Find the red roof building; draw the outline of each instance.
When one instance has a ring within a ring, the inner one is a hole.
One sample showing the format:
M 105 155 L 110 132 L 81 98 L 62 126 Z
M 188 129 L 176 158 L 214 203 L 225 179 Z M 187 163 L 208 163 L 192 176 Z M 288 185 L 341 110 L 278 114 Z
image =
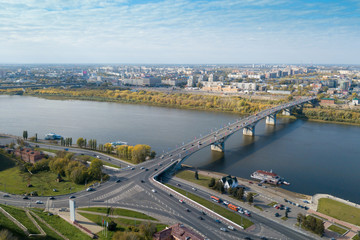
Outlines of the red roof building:
M 36 162 L 44 157 L 44 155 L 42 152 L 33 150 L 34 149 L 28 148 L 21 148 L 15 150 L 15 155 L 19 157 L 24 161 L 30 163 L 35 164 Z
M 178 223 L 163 230 L 154 234 L 153 237 L 154 240 L 204 240 L 204 238 L 195 232 L 186 227 L 182 224 Z

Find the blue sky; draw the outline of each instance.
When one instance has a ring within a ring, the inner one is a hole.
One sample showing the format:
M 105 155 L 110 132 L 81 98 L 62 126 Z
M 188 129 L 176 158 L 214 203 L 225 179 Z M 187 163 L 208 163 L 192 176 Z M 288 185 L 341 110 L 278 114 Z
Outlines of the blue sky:
M 301 0 L 178 0 L 174 1 L 162 0 L 147 1 L 141 0 L 0 0 L 0 63 L 181 63 L 291 63 L 360 64 L 360 1 Z

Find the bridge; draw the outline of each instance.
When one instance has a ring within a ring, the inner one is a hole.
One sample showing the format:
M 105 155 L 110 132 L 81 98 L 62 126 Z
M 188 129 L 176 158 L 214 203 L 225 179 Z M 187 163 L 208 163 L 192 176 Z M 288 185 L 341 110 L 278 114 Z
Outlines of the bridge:
M 167 153 L 170 157 L 173 157 L 178 160 L 178 167 L 180 167 L 180 164 L 191 155 L 196 152 L 210 145 L 212 151 L 224 152 L 226 140 L 233 134 L 241 130 L 243 131 L 243 135 L 251 136 L 255 136 L 255 128 L 257 123 L 262 119 L 266 118 L 266 124 L 271 125 L 275 125 L 276 123 L 277 116 L 280 112 L 284 115 L 290 116 L 292 108 L 301 107 L 306 103 L 311 103 L 317 98 L 313 96 L 311 97 L 302 98 L 292 102 L 286 103 L 267 109 L 245 118 L 239 119 L 235 123 L 230 123 L 226 126 L 214 132 L 212 132 L 204 136 L 171 151 Z

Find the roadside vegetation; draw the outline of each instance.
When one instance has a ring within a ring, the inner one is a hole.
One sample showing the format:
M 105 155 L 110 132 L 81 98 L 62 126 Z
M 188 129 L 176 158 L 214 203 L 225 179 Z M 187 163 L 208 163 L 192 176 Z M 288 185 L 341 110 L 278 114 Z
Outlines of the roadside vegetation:
M 320 236 L 323 236 L 325 230 L 323 220 L 317 218 L 310 215 L 306 216 L 300 213 L 299 213 L 297 217 L 297 223 L 300 227 L 304 229 L 312 232 Z
M 348 231 L 349 230 L 340 227 L 336 225 L 332 225 L 327 228 L 332 231 L 340 234 L 341 235 L 342 235 Z
M 100 226 L 102 226 L 103 220 L 109 223 L 107 230 L 107 235 L 102 232 L 97 233 L 101 239 L 111 239 L 115 240 L 130 239 L 139 240 L 152 239 L 152 235 L 156 232 L 164 229 L 167 225 L 161 224 L 150 223 L 143 219 L 135 220 L 118 217 L 111 218 L 109 217 L 99 215 L 80 212 L 81 215 Z
M 321 198 L 318 203 L 318 207 L 317 211 L 340 220 L 360 226 L 360 209 L 351 206 L 331 199 L 325 198 Z
M 180 193 L 186 196 L 194 201 L 211 210 L 212 210 L 222 216 L 244 227 L 244 229 L 245 229 L 253 225 L 253 223 L 248 219 L 240 215 L 236 212 L 234 212 L 224 208 L 220 205 L 210 201 L 204 199 L 198 196 L 186 191 L 173 186 L 168 184 L 166 184 L 167 186 Z
M 115 208 L 97 207 L 91 207 L 89 208 L 77 208 L 80 210 L 94 212 L 98 213 L 102 213 L 110 215 L 115 215 L 129 217 L 142 219 L 149 220 L 158 220 L 154 218 L 147 215 L 146 214 L 131 210 L 119 208 Z
M 21 223 L 28 229 L 30 234 L 40 234 L 40 232 L 33 223 L 28 217 L 24 209 L 19 209 L 19 208 L 2 205 L 0 205 L 2 208 L 17 220 Z

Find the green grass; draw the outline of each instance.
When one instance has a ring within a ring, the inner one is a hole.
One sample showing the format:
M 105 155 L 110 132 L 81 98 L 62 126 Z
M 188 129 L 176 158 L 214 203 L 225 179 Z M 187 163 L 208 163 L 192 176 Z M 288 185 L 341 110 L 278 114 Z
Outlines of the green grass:
M 57 154 L 56 153 L 60 151 L 58 150 L 51 149 L 45 148 L 35 148 L 35 150 L 42 151 L 44 151 L 53 153 Z
M 39 210 L 34 210 L 34 211 L 37 215 L 43 219 L 50 225 L 57 230 L 66 237 L 70 239 L 83 240 L 87 240 L 91 239 L 89 236 L 82 232 L 77 228 L 64 220 L 58 216 L 55 215 L 49 216 L 46 213 Z
M 125 216 L 130 217 L 142 219 L 151 220 L 158 220 L 145 214 L 139 212 L 126 209 L 118 208 L 112 208 L 110 213 L 110 208 L 100 207 L 91 207 L 89 208 L 79 208 L 79 210 L 89 211 L 93 212 L 104 213 L 111 215 Z
M 117 226 L 116 231 L 120 231 L 125 232 L 123 231 L 128 231 L 129 227 L 131 227 L 137 230 L 139 230 L 139 225 L 146 222 L 146 221 L 133 220 L 122 218 L 109 218 L 109 217 L 92 214 L 84 213 L 79 212 L 79 214 L 100 226 L 102 225 L 102 220 L 104 220 L 108 222 L 113 221 L 117 223 Z M 101 240 L 102 239 L 112 239 L 114 232 L 108 231 L 108 237 L 104 236 L 101 232 L 99 233 L 98 234 Z M 160 224 L 156 224 L 157 231 L 163 230 L 168 225 Z
M 3 156 L 0 152 L 0 171 L 1 171 L 14 167 L 16 164 L 17 163 L 13 160 L 12 160 L 4 155 Z
M 170 185 L 166 184 L 167 186 L 180 193 L 186 196 L 196 202 L 211 210 L 212 210 L 222 216 L 238 224 L 238 225 L 242 225 L 243 224 L 244 229 L 245 229 L 253 225 L 253 223 L 249 220 L 236 213 L 233 211 L 228 210 L 224 208 L 218 204 L 215 203 L 204 199 L 198 196 L 191 193 Z
M 33 191 L 37 192 L 39 196 L 50 196 L 61 195 L 70 193 L 70 186 L 71 188 L 71 192 L 75 192 L 80 191 L 85 189 L 85 185 L 78 185 L 70 181 L 69 182 L 65 176 L 64 179 L 65 181 L 59 183 L 55 181 L 57 174 L 47 171 L 39 172 L 35 174 L 25 173 L 21 172 L 18 167 L 15 167 L 0 171 L 0 186 L 6 186 L 6 192 L 13 194 L 24 194 L 29 193 Z M 30 183 L 34 186 L 33 187 L 27 188 L 28 180 L 31 175 Z M 53 192 L 54 187 L 59 192 Z
M 360 240 L 360 236 L 359 235 L 355 235 L 352 239 L 353 240 Z
M 45 232 L 47 234 L 46 239 L 47 240 L 63 240 L 58 234 L 53 231 L 40 221 L 34 217 L 33 217 L 35 220 L 39 225 Z
M 17 208 L 3 205 L 1 205 L 2 208 L 21 223 L 28 229 L 29 233 L 36 234 L 40 234 L 40 232 L 27 216 L 26 212 L 22 209 Z
M 13 233 L 15 235 L 19 237 L 19 239 L 27 239 L 27 236 L 25 234 L 16 224 L 9 220 L 8 219 L 1 211 L 0 213 L 0 229 L 4 229 L 3 228 L 7 229 Z
M 195 179 L 195 172 L 187 170 L 183 170 L 183 171 L 178 172 L 175 176 L 180 178 L 191 182 L 205 187 L 208 188 L 209 188 L 209 184 L 211 180 L 211 177 L 206 176 L 199 174 L 198 173 L 199 179 Z
M 279 203 L 275 202 L 272 202 L 266 205 L 269 205 L 267 206 L 273 207 L 277 204 Z
M 282 220 L 286 221 L 288 218 L 285 216 L 281 218 Z
M 339 235 L 343 235 L 345 232 L 349 231 L 348 230 L 335 225 L 332 225 L 327 228 L 332 231 L 341 234 Z
M 261 207 L 257 205 L 253 205 L 254 207 L 262 211 L 263 211 L 263 207 L 262 209 Z
M 317 211 L 340 220 L 360 226 L 360 209 L 356 208 L 340 202 L 330 199 L 324 198 L 320 198 L 322 199 L 319 199 L 318 207 Z

